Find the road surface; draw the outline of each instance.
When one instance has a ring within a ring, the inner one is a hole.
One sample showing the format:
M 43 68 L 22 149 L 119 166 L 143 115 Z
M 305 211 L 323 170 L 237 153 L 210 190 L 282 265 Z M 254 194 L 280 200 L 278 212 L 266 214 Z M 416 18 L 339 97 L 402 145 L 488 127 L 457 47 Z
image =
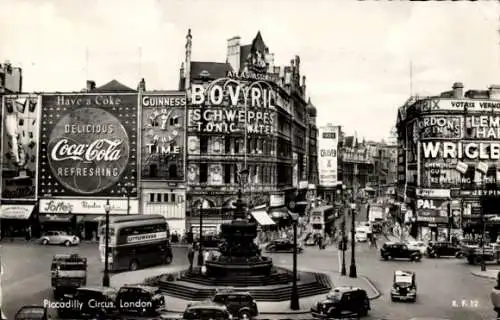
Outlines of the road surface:
M 102 271 L 103 265 L 99 260 L 98 244 L 94 243 L 83 243 L 76 247 L 67 248 L 63 246 L 43 246 L 35 243 L 13 242 L 4 242 L 0 244 L 1 260 L 5 270 L 2 279 L 3 301 L 4 312 L 9 319 L 12 319 L 16 311 L 24 305 L 35 305 L 43 303 L 43 300 L 51 297 L 50 268 L 52 258 L 55 254 L 70 253 L 76 253 L 88 258 L 88 272 L 87 285 L 92 286 L 100 286 L 102 282 Z M 174 257 L 172 265 L 183 265 L 187 264 L 187 249 L 183 248 L 173 248 L 173 253 Z

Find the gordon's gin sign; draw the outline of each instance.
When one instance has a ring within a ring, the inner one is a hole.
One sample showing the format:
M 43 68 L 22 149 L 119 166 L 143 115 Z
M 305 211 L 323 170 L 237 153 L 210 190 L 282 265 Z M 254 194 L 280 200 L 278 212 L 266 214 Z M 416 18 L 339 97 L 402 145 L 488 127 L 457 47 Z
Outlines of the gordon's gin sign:
M 42 105 L 50 110 L 54 109 L 62 111 L 58 114 L 51 114 L 47 112 L 48 119 L 41 122 L 49 126 L 43 127 L 41 152 L 42 166 L 47 166 L 41 170 L 40 183 L 41 196 L 52 195 L 74 195 L 79 194 L 117 196 L 123 196 L 126 191 L 122 186 L 122 182 L 136 182 L 136 124 L 137 106 L 136 95 L 129 101 L 123 97 L 109 96 L 109 100 L 113 104 L 99 105 L 96 98 L 101 96 L 90 95 L 76 106 L 65 106 L 64 102 L 73 101 L 50 96 L 54 100 L 55 108 L 49 103 Z

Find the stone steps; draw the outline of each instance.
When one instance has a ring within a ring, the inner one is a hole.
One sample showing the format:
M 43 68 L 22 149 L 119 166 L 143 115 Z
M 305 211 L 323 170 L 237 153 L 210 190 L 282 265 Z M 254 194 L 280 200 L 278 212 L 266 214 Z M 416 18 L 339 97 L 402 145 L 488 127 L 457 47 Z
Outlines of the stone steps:
M 183 281 L 160 281 L 158 285 L 161 291 L 168 295 L 179 298 L 189 300 L 204 300 L 213 296 L 216 291 L 216 287 L 205 287 Z M 289 300 L 291 295 L 291 284 L 285 285 L 265 286 L 241 289 L 241 291 L 249 292 L 256 301 L 269 301 L 273 302 Z M 316 274 L 312 274 L 313 278 L 310 282 L 299 282 L 297 283 L 299 297 L 307 297 L 321 294 L 325 294 L 331 290 L 332 285 L 328 276 L 324 274 Z
M 244 287 L 260 286 L 271 285 L 277 285 L 291 283 L 293 279 L 293 274 L 290 272 L 279 272 L 272 274 L 268 276 L 245 276 L 237 277 L 239 276 L 224 278 L 219 278 L 207 277 L 195 272 L 194 272 L 183 275 L 179 280 L 191 283 L 195 283 L 200 285 L 209 286 L 221 286 Z

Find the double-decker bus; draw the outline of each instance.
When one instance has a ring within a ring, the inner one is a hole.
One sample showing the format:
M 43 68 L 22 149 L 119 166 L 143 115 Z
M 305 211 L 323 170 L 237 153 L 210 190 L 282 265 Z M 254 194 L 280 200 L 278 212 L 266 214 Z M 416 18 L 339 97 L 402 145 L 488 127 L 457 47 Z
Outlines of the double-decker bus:
M 109 242 L 108 259 L 109 269 L 113 271 L 127 269 L 132 270 L 136 270 L 141 267 L 163 264 L 171 264 L 173 256 L 170 241 L 170 235 L 168 223 L 164 217 L 160 215 L 129 215 L 125 216 L 115 217 L 110 218 L 109 229 Z M 105 235 L 106 225 L 100 226 L 100 235 L 99 246 L 101 261 L 105 263 Z
M 331 230 L 331 225 L 336 217 L 335 210 L 333 206 L 321 206 L 315 208 L 311 210 L 310 215 L 309 224 L 313 234 L 320 234 L 324 236 L 325 234 L 329 234 Z

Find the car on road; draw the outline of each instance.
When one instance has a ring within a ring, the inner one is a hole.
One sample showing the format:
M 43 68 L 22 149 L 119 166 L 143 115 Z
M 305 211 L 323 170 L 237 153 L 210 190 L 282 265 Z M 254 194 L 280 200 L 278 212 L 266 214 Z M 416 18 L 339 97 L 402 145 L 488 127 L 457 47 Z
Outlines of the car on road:
M 461 257 L 462 254 L 461 247 L 450 242 L 431 242 L 428 246 L 426 252 L 428 256 L 428 257 L 432 258 L 444 256 L 450 256 Z
M 14 320 L 46 320 L 50 319 L 47 308 L 46 308 L 42 306 L 34 305 L 30 305 L 32 306 L 24 306 L 19 309 L 16 313 L 14 317 Z
M 370 301 L 365 290 L 354 287 L 336 287 L 326 297 L 325 299 L 316 303 L 311 309 L 311 314 L 314 319 L 337 319 L 356 316 L 359 317 L 367 316 L 370 309 L 371 311 Z
M 268 252 L 287 252 L 292 253 L 294 250 L 294 243 L 288 239 L 276 239 L 278 240 L 273 240 L 265 246 L 265 251 Z M 303 247 L 299 244 L 297 244 L 297 252 L 299 253 L 303 252 Z
M 394 273 L 393 285 L 391 289 L 391 301 L 402 300 L 408 300 L 412 302 L 415 302 L 417 298 L 417 290 L 415 273 L 411 271 L 396 270 Z
M 427 251 L 427 246 L 424 241 L 408 241 L 407 244 L 409 248 L 414 249 L 420 251 L 422 255 L 426 253 Z
M 161 294 L 159 288 L 145 285 L 125 285 L 119 289 L 116 299 L 116 305 L 120 314 L 136 314 L 140 316 L 157 316 L 165 307 L 165 296 Z
M 257 304 L 254 298 L 250 294 L 249 292 L 237 292 L 233 290 L 220 290 L 213 296 L 211 300 L 212 302 L 221 304 L 226 306 L 231 315 L 236 318 L 243 320 L 243 319 L 247 320 L 259 315 Z
M 115 303 L 116 301 L 117 293 L 114 288 L 106 287 L 81 287 L 77 289 L 75 294 L 67 294 L 61 301 L 61 307 L 57 310 L 59 318 L 66 319 L 114 319 L 118 317 L 118 310 Z
M 39 239 L 40 243 L 44 245 L 54 244 L 59 245 L 64 245 L 68 247 L 71 246 L 80 244 L 80 240 L 77 236 L 71 235 L 64 231 L 48 231 Z
M 421 261 L 422 255 L 419 250 L 409 248 L 407 244 L 402 242 L 385 242 L 380 251 L 381 256 L 384 260 L 395 259 L 408 259 L 412 261 L 417 261 L 415 262 Z
M 367 242 L 368 240 L 368 233 L 366 229 L 364 228 L 356 228 L 355 237 L 355 241 L 358 242 Z
M 210 301 L 197 302 L 199 303 L 188 304 L 183 314 L 182 320 L 210 320 L 214 319 L 221 320 L 232 320 L 233 318 L 226 306 L 221 304 Z

